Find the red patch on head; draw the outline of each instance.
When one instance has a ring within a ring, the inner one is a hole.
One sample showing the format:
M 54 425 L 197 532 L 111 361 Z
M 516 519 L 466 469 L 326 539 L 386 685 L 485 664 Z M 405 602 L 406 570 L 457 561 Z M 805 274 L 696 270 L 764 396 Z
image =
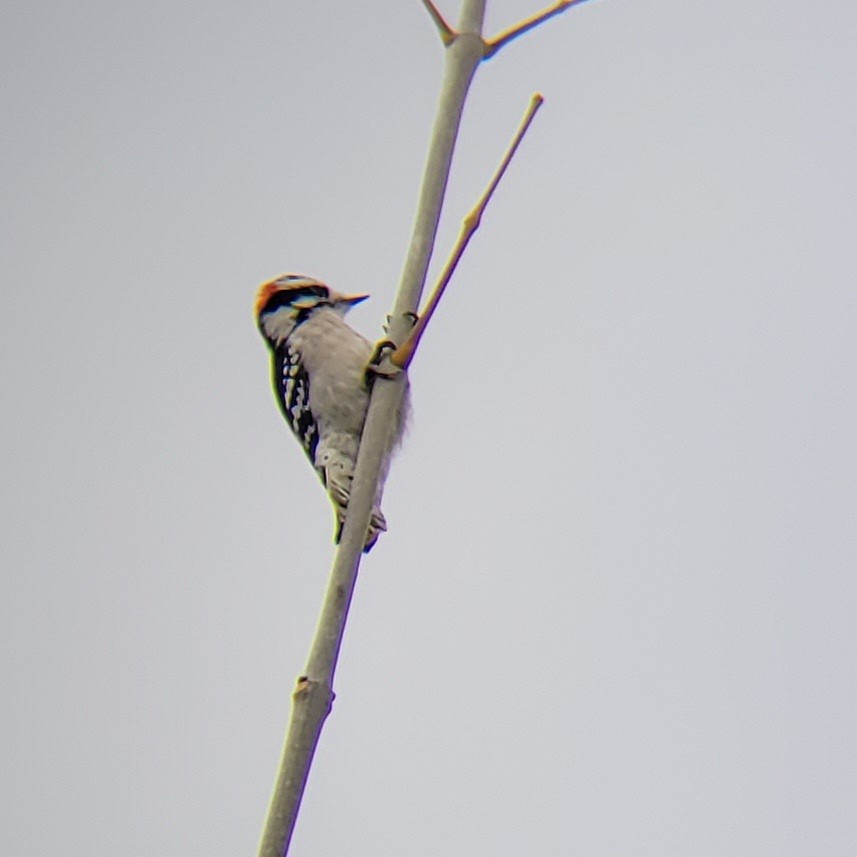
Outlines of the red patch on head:
M 257 291 L 254 306 L 254 311 L 257 319 L 273 295 L 281 289 L 276 279 L 262 284 Z

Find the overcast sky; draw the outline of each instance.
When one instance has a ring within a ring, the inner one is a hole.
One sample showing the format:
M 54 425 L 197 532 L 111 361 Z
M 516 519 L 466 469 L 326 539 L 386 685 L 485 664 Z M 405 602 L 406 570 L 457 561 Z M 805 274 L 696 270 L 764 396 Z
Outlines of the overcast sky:
M 291 851 L 294 856 L 553 855 L 684 857 L 852 857 L 857 851 L 857 443 L 857 12 L 852 2 L 599 0 L 566 12 L 480 68 L 467 105 L 434 266 L 436 270 L 536 89 L 547 97 L 413 364 L 412 424 L 383 503 L 390 529 L 362 567 L 328 719 Z M 0 851 L 10 855 L 209 857 L 254 854 L 276 766 L 294 680 L 303 668 L 332 556 L 332 514 L 322 488 L 278 413 L 270 387 L 268 357 L 250 314 L 255 285 L 285 270 L 313 275 L 341 290 L 374 293 L 350 317 L 375 339 L 401 273 L 444 53 L 420 2 L 6 2 L 0 12 L 2 237 L 0 306 L 2 642 Z M 491 0 L 487 31 L 498 31 L 538 7 L 525 0 Z

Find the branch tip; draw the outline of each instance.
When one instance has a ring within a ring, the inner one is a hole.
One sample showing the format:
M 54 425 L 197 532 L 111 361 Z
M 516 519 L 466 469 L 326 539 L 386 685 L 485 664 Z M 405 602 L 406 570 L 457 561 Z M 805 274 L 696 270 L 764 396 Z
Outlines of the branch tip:
M 470 240 L 480 226 L 482 216 L 497 187 L 544 99 L 541 94 L 535 93 L 532 97 L 522 120 L 487 187 L 471 211 L 464 217 L 460 234 L 435 288 L 417 322 L 403 344 L 390 355 L 391 363 L 406 370 L 414 357 L 417 347 Z

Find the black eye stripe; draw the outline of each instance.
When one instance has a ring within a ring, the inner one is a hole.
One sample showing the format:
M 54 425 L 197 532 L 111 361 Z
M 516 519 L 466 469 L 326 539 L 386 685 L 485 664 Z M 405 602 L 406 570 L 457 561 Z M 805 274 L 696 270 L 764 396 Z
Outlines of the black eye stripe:
M 329 298 L 329 292 L 325 287 L 319 286 L 306 286 L 301 288 L 289 289 L 283 289 L 275 291 L 268 300 L 263 311 L 268 312 L 292 305 L 296 300 L 306 297 L 315 297 L 323 299 Z

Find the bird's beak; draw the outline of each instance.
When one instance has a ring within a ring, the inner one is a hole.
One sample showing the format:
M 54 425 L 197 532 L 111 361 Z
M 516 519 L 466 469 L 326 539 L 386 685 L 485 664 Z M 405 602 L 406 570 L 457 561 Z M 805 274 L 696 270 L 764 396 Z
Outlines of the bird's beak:
M 360 294 L 356 295 L 344 296 L 341 300 L 341 302 L 350 305 L 348 306 L 353 306 L 364 301 L 371 296 L 368 294 Z

